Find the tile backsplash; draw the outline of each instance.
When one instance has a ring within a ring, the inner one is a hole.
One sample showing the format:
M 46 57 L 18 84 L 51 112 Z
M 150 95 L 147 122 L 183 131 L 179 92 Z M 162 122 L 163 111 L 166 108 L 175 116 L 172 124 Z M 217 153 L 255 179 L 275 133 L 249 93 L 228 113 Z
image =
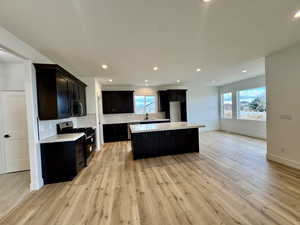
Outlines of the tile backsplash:
M 53 136 L 57 134 L 57 130 L 56 125 L 59 123 L 69 121 L 73 121 L 74 127 L 77 127 L 77 118 L 66 118 L 68 119 L 52 120 L 47 120 L 39 121 L 39 136 L 40 140 Z
M 78 117 L 77 120 L 77 127 L 93 127 L 97 126 L 97 123 L 96 114 L 94 113 L 90 114 L 86 114 L 88 115 L 84 117 Z
M 68 121 L 72 121 L 75 128 L 76 127 L 96 127 L 97 125 L 96 118 L 96 114 L 87 114 L 87 116 L 83 117 L 77 117 L 58 120 L 51 120 L 39 121 L 39 134 L 40 140 L 53 136 L 57 134 L 56 125 L 59 123 Z M 136 114 L 131 113 L 129 114 L 107 114 L 103 115 L 101 123 L 103 124 L 114 123 L 125 123 L 133 121 L 142 120 L 144 120 L 145 116 L 146 115 Z M 165 118 L 165 114 L 164 112 L 160 112 L 160 113 L 149 114 L 149 119 L 163 119 Z
M 78 127 L 96 127 L 97 123 L 96 122 L 96 114 L 87 114 L 87 116 L 83 117 L 79 117 L 69 118 L 57 120 L 47 120 L 39 121 L 39 134 L 40 140 L 53 136 L 57 134 L 57 130 L 56 125 L 59 123 L 70 121 L 74 122 L 73 123 L 73 126 L 77 128 Z

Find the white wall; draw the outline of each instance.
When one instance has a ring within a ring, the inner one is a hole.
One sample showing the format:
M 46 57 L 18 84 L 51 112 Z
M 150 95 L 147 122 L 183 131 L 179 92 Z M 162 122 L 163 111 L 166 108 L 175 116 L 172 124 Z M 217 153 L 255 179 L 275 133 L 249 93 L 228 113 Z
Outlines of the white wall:
M 24 91 L 25 89 L 25 75 L 26 65 L 23 63 L 1 63 L 0 66 L 0 90 L 5 91 Z
M 269 159 L 300 169 L 300 154 L 299 145 L 300 123 L 300 105 L 299 101 L 300 67 L 300 43 L 289 48 L 266 57 L 266 80 L 267 88 L 268 110 L 268 123 L 267 127 L 268 135 L 268 151 L 267 155 Z
M 188 122 L 193 122 L 202 124 L 207 126 L 206 128 L 202 128 L 201 131 L 219 130 L 218 99 L 218 88 L 203 85 L 199 80 L 199 82 L 195 81 L 196 82 L 189 83 L 183 86 L 173 86 L 147 87 L 121 86 L 103 86 L 103 90 L 134 90 L 136 95 L 153 95 L 158 96 L 157 90 L 176 89 L 187 89 L 187 106 Z M 128 114 L 118 114 L 116 115 L 104 115 L 104 122 L 124 121 L 144 119 L 144 115 Z M 164 113 L 157 113 L 149 116 L 151 118 L 165 118 Z
M 237 97 L 236 93 L 241 90 L 256 88 L 260 87 L 265 86 L 265 75 L 253 78 L 244 80 L 226 85 L 219 87 L 219 94 L 220 92 L 219 98 L 223 93 L 232 92 L 233 104 L 233 119 L 224 119 L 220 117 L 220 129 L 226 131 L 237 133 L 249 136 L 261 138 L 266 139 L 266 122 L 262 121 L 240 120 L 237 119 Z
M 186 85 L 188 90 L 187 93 L 187 106 L 188 122 L 192 122 L 207 126 L 205 128 L 201 128 L 200 131 L 210 131 L 219 129 L 219 125 L 218 102 L 218 88 L 204 85 L 199 82 L 195 81 Z

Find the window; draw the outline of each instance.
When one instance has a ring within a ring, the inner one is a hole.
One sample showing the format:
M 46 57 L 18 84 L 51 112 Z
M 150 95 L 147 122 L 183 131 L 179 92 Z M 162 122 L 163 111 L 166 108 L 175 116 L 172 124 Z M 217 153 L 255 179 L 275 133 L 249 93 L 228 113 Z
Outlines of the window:
M 238 92 L 238 115 L 238 119 L 245 120 L 251 120 L 266 121 L 266 89 L 265 87 L 261 87 L 259 88 L 244 90 L 242 90 Z
M 136 96 L 134 97 L 135 107 L 135 113 L 140 114 L 151 113 L 155 113 L 156 111 L 156 100 L 155 96 Z
M 228 119 L 232 119 L 232 93 L 224 93 L 222 96 L 222 118 Z

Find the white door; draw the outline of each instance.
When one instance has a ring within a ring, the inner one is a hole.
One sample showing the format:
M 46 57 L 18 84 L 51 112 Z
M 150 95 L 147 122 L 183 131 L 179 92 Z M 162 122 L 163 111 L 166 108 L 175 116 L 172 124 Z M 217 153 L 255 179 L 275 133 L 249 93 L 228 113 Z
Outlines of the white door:
M 4 167 L 6 172 L 13 172 L 25 170 L 29 170 L 29 156 L 28 147 L 27 130 L 26 111 L 25 92 L 0 92 L 0 121 L 1 126 L 0 130 L 1 132 L 0 137 L 2 144 L 4 160 Z

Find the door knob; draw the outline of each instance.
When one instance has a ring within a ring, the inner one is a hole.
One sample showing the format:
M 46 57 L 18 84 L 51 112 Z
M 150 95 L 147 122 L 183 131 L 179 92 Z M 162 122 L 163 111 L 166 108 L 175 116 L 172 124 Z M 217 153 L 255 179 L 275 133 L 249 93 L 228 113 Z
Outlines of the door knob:
M 5 133 L 4 138 L 10 138 L 10 135 L 6 134 Z

